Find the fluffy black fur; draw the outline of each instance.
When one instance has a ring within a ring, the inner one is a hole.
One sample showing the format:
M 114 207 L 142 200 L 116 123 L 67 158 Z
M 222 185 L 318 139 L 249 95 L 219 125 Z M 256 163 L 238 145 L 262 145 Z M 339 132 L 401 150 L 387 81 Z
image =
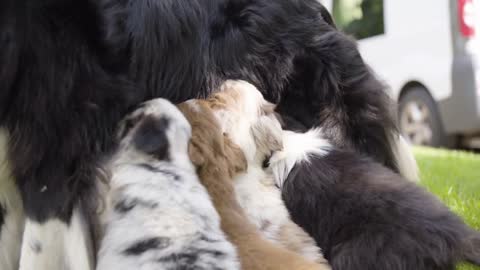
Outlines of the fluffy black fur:
M 9 130 L 9 156 L 14 176 L 21 193 L 27 216 L 41 222 L 49 217 L 59 217 L 68 221 L 75 203 L 93 187 L 94 176 L 100 154 L 112 145 L 108 137 L 113 131 L 119 119 L 126 113 L 129 106 L 142 100 L 134 97 L 135 91 L 132 83 L 108 72 L 100 63 L 101 56 L 106 54 L 100 43 L 101 33 L 99 28 L 100 18 L 97 9 L 86 1 L 61 0 L 31 1 L 2 0 L 0 6 L 1 63 L 0 80 L 1 85 L 0 110 L 0 124 Z
M 333 150 L 325 156 L 311 156 L 308 163 L 302 162 L 295 165 L 283 186 L 283 198 L 292 216 L 293 220 L 313 236 L 334 270 L 386 270 L 453 270 L 457 262 L 464 260 L 480 265 L 480 234 L 470 228 L 435 197 L 417 185 L 401 177 L 372 160 L 347 151 Z
M 94 188 L 95 170 L 100 156 L 112 147 L 112 132 L 119 119 L 134 105 L 154 97 L 164 97 L 176 102 L 207 95 L 225 79 L 244 79 L 258 86 L 270 101 L 279 102 L 279 113 L 290 116 L 308 127 L 322 124 L 335 144 L 365 153 L 396 170 L 390 142 L 395 129 L 383 88 L 368 69 L 359 54 L 355 42 L 336 30 L 328 13 L 316 0 L 44 0 L 0 0 L 0 124 L 10 131 L 9 156 L 15 177 L 22 195 L 27 216 L 41 222 L 55 216 L 68 221 L 73 206 Z
M 175 101 L 182 101 L 193 96 L 204 96 L 214 89 L 225 79 L 243 79 L 256 85 L 270 102 L 279 103 L 278 112 L 293 118 L 308 128 L 319 125 L 325 128 L 328 137 L 339 146 L 353 149 L 369 155 L 393 169 L 397 169 L 393 156 L 390 141 L 396 130 L 389 108 L 390 103 L 383 87 L 366 66 L 357 50 L 356 43 L 335 29 L 332 19 L 324 7 L 315 0 L 127 0 L 106 0 L 105 9 L 108 25 L 107 40 L 123 57 L 131 60 L 130 73 L 132 79 L 148 89 L 152 97 L 161 93 Z

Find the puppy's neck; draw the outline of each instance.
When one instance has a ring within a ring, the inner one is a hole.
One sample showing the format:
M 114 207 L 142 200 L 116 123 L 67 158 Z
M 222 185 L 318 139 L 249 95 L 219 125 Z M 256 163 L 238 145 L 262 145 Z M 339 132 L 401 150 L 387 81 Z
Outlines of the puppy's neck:
M 192 172 L 196 171 L 189 158 L 188 154 L 179 152 L 177 153 L 172 153 L 167 159 L 163 160 L 159 160 L 157 157 L 149 155 L 137 150 L 133 147 L 129 147 L 126 149 L 122 149 L 118 151 L 110 162 L 110 167 L 121 167 L 127 165 L 149 164 L 154 167 L 175 167 L 185 171 Z

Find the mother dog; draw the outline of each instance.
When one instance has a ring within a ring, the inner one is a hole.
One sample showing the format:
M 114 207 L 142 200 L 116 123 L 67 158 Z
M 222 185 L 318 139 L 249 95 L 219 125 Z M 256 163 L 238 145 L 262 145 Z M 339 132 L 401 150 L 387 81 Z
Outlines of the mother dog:
M 335 29 L 329 13 L 315 0 L 85 0 L 0 0 L 0 125 L 8 134 L 8 163 L 19 190 L 27 218 L 37 227 L 52 219 L 68 224 L 75 210 L 81 204 L 88 216 L 91 195 L 94 191 L 99 157 L 113 147 L 112 135 L 115 125 L 136 104 L 155 97 L 163 97 L 178 102 L 194 97 L 204 97 L 226 79 L 243 79 L 256 85 L 271 102 L 279 103 L 278 112 L 284 116 L 288 128 L 307 128 L 319 125 L 323 126 L 327 136 L 333 143 L 368 155 L 392 168 L 397 169 L 393 145 L 396 131 L 383 88 L 364 63 L 353 41 Z M 0 231 L 3 220 L 9 220 L 12 209 L 4 206 L 10 195 L 0 193 Z M 10 172 L 3 172 L 1 177 L 7 178 Z

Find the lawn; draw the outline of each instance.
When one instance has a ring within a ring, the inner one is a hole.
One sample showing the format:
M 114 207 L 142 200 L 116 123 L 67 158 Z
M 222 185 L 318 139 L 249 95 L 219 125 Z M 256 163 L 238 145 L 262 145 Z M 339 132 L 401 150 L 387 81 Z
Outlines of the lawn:
M 480 230 L 480 155 L 465 152 L 441 150 L 419 147 L 415 147 L 414 151 L 420 170 L 422 180 L 421 184 L 435 194 L 455 212 L 464 218 L 469 225 Z M 480 270 L 480 267 L 476 267 L 468 265 L 461 265 L 456 270 Z

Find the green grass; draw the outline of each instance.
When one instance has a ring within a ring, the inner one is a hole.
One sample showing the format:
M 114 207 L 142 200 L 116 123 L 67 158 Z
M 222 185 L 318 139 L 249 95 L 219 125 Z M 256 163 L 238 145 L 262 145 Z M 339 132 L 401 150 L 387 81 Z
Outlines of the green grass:
M 480 155 L 459 151 L 452 151 L 442 150 L 420 147 L 415 147 L 414 152 L 420 169 L 421 179 L 421 184 L 437 196 L 466 221 L 466 223 L 480 231 Z M 469 265 L 461 265 L 456 270 L 480 270 L 480 267 L 476 267 Z

